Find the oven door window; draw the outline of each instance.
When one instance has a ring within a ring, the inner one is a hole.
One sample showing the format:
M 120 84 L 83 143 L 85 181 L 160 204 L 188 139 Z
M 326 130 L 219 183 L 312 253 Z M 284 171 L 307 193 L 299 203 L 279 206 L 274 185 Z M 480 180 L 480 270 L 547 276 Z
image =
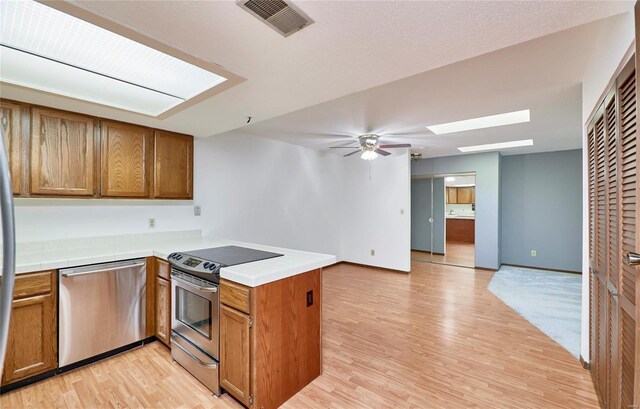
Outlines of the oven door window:
M 181 287 L 176 287 L 176 309 L 175 313 L 178 320 L 190 328 L 199 333 L 208 339 L 212 339 L 212 316 L 211 318 L 212 305 L 211 301 L 187 290 Z

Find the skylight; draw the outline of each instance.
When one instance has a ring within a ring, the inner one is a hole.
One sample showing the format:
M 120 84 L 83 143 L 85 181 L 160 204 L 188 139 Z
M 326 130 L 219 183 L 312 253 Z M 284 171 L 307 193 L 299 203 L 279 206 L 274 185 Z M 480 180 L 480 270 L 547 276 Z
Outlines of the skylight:
M 25 1 L 0 1 L 0 81 L 102 104 L 148 115 L 156 116 L 224 82 L 226 78 L 62 12 L 31 0 Z
M 530 122 L 530 109 L 512 112 L 488 116 L 464 120 L 436 125 L 430 126 L 426 126 L 430 131 L 437 135 L 466 131 L 470 130 L 488 128 L 520 123 Z
M 459 147 L 458 150 L 462 152 L 471 152 L 491 150 L 497 150 L 501 149 L 528 146 L 533 146 L 533 139 L 528 139 L 526 140 L 522 140 L 506 142 L 489 144 L 477 145 L 473 146 Z

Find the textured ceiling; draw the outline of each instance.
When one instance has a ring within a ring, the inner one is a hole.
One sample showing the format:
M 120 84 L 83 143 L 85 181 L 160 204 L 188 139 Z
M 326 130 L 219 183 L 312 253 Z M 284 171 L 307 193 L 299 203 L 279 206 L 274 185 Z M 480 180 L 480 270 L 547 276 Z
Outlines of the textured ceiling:
M 218 64 L 246 78 L 245 82 L 166 119 L 160 120 L 2 84 L 0 91 L 4 97 L 47 105 L 204 136 L 209 136 L 244 126 L 247 116 L 252 116 L 254 123 L 406 77 L 629 10 L 634 2 L 598 1 L 493 1 L 489 2 L 415 1 L 295 1 L 316 23 L 285 39 L 236 5 L 232 0 L 221 1 L 83 1 L 74 3 L 87 10 L 204 60 Z M 554 90 L 566 98 L 573 97 L 574 89 Z
M 600 33 L 621 22 L 627 16 L 618 15 L 550 35 L 340 98 L 243 128 L 242 132 L 254 134 L 342 154 L 350 151 L 345 149 L 327 149 L 333 145 L 345 144 L 358 135 L 370 132 L 380 134 L 382 143 L 411 143 L 414 151 L 419 151 L 426 157 L 458 155 L 457 147 L 526 139 L 534 139 L 534 146 L 502 150 L 504 154 L 526 153 L 581 148 L 582 127 L 581 82 L 596 40 Z M 514 111 L 531 109 L 531 122 L 527 123 L 440 135 L 433 135 L 425 126 Z

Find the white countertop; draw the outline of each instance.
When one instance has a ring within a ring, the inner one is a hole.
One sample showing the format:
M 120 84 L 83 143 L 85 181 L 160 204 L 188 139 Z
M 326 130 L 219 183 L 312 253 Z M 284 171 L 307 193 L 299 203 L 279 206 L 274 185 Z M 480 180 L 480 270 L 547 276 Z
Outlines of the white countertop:
M 458 219 L 471 220 L 475 220 L 475 216 L 473 215 L 453 215 L 447 214 L 446 217 L 446 219 Z
M 337 261 L 335 256 L 256 244 L 202 237 L 199 231 L 157 233 L 48 241 L 25 243 L 18 243 L 16 257 L 16 273 L 23 273 L 71 267 L 143 257 L 154 256 L 166 259 L 171 252 L 195 250 L 230 245 L 235 245 L 284 254 L 284 256 L 220 269 L 220 274 L 222 278 L 253 287 L 333 264 Z

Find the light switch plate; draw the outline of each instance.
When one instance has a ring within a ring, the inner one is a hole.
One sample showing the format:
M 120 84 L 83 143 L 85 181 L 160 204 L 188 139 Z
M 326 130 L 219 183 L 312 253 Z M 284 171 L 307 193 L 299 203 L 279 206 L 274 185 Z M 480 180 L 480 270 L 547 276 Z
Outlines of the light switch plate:
M 194 215 L 196 216 L 200 216 L 201 214 L 201 206 L 197 205 L 195 205 L 194 208 Z
M 537 251 L 535 250 L 531 250 L 531 255 L 532 257 L 536 257 L 537 255 Z
M 148 221 L 148 227 L 151 228 L 155 228 L 156 224 L 156 219 L 154 218 L 149 218 Z

